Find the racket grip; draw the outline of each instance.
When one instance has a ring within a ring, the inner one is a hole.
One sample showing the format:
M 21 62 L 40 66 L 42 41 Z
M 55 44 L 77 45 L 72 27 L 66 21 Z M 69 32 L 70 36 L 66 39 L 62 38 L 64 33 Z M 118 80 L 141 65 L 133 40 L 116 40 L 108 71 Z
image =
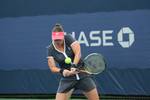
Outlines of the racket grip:
M 73 64 L 72 62 L 71 66 L 74 68 L 78 68 L 77 67 L 77 64 Z M 80 80 L 80 78 L 78 74 L 76 74 L 76 79 L 79 80 Z M 75 70 L 78 71 L 77 69 Z
M 79 80 L 80 80 L 80 78 L 78 74 L 76 74 L 76 79 Z

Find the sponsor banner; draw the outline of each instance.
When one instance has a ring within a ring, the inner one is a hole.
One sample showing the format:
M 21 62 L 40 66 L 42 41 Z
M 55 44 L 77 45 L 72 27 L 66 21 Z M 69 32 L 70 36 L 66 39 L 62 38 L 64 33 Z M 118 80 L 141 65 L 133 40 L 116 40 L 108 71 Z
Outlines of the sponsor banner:
M 0 19 L 0 43 L 1 47 L 0 58 L 0 69 L 48 69 L 47 62 L 47 53 L 46 46 L 50 45 L 51 39 L 51 31 L 53 26 L 57 23 L 61 23 L 63 26 L 66 34 L 70 34 L 74 37 L 80 42 L 82 50 L 82 56 L 83 58 L 90 53 L 97 52 L 101 53 L 105 56 L 108 63 L 108 68 L 150 68 L 150 33 L 150 27 L 149 29 L 150 23 L 150 10 L 138 10 L 136 11 L 129 11 L 107 12 L 91 13 L 67 15 L 42 16 L 21 17 L 9 18 L 4 18 Z

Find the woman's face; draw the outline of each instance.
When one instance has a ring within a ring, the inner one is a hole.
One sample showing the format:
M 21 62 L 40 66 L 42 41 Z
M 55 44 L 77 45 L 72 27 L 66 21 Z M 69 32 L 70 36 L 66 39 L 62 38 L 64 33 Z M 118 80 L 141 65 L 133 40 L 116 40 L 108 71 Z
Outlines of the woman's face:
M 64 42 L 64 40 L 60 39 L 56 39 L 58 40 L 54 40 L 55 45 L 60 46 L 62 46 Z

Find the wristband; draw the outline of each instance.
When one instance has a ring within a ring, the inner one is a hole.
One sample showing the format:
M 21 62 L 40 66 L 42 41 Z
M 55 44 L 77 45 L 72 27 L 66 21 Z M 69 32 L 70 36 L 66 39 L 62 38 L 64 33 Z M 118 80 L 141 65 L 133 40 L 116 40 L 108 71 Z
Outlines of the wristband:
M 63 73 L 64 69 L 60 69 L 59 73 L 60 72 L 63 76 Z

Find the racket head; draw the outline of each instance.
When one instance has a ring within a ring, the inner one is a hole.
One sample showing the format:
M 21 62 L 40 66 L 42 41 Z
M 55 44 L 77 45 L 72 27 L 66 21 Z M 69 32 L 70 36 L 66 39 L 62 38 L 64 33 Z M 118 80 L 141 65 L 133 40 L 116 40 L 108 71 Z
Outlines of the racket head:
M 103 72 L 105 70 L 106 66 L 106 61 L 105 61 L 103 56 L 99 53 L 92 53 L 90 54 L 86 57 L 84 59 L 84 67 L 85 71 L 89 72 L 91 74 L 99 74 Z

